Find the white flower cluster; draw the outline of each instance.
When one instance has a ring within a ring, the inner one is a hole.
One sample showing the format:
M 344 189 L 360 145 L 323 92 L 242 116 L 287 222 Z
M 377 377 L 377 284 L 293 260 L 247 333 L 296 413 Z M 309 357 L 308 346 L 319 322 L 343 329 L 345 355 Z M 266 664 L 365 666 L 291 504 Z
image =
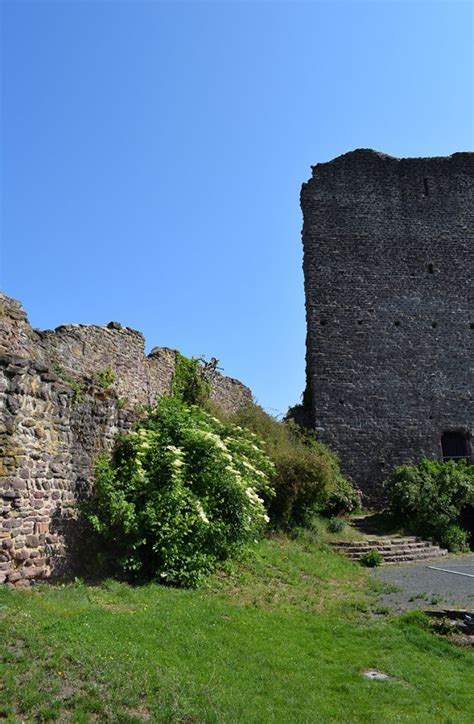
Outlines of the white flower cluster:
M 145 428 L 141 428 L 135 433 L 130 433 L 137 441 L 137 447 L 135 461 L 136 469 L 139 476 L 142 480 L 145 476 L 145 473 L 143 465 L 143 459 L 147 453 L 151 446 L 151 442 L 156 435 L 154 431 Z
M 205 524 L 209 524 L 209 521 L 201 504 L 199 501 L 196 501 L 196 506 L 198 514 L 201 519 Z
M 263 498 L 259 497 L 258 495 L 252 487 L 247 487 L 245 492 L 254 508 L 256 508 L 259 515 L 268 523 L 270 519 L 269 518 L 265 511 Z
M 208 430 L 197 429 L 193 431 L 196 435 L 201 437 L 213 443 L 215 447 L 227 453 L 228 452 L 227 447 L 223 441 L 220 436 L 215 433 Z
M 178 447 L 172 445 L 168 445 L 165 449 L 172 453 L 172 458 L 171 462 L 172 466 L 179 469 L 185 465 L 184 459 L 184 453 L 182 449 Z
M 215 479 L 217 483 L 220 475 L 229 475 L 228 481 L 222 481 L 223 485 L 230 484 L 236 486 L 247 501 L 241 513 L 243 522 L 251 529 L 257 524 L 269 522 L 264 501 L 256 491 L 268 489 L 267 476 L 271 468 L 271 464 L 263 450 L 258 445 L 258 437 L 241 427 L 232 426 L 232 431 L 217 419 L 200 411 L 201 418 L 196 426 L 191 425 L 182 430 L 184 436 L 178 445 L 170 444 L 160 447 L 160 433 L 154 429 L 141 428 L 133 434 L 135 438 L 135 461 L 137 474 L 144 479 L 146 474 L 146 454 L 157 445 L 156 451 L 162 450 L 170 467 L 171 476 L 174 482 L 179 485 L 187 484 L 186 476 L 188 472 L 187 461 L 187 445 L 194 439 L 195 443 L 203 442 L 209 450 L 214 449 L 215 457 Z M 209 525 L 210 521 L 201 501 L 196 497 L 193 504 L 198 517 L 204 525 Z

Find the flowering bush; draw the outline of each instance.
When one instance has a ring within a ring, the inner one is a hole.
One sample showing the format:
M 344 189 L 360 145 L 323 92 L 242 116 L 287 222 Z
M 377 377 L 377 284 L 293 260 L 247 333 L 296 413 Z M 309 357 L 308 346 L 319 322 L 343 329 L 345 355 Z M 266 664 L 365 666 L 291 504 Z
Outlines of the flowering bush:
M 339 515 L 345 513 L 349 513 L 361 508 L 362 502 L 361 492 L 350 481 L 343 477 L 341 472 L 334 473 L 334 483 L 333 488 L 324 506 L 324 513 L 327 515 Z
M 87 517 L 110 551 L 110 558 L 130 579 L 156 579 L 175 585 L 195 586 L 222 561 L 236 554 L 247 543 L 260 536 L 268 521 L 264 500 L 269 500 L 273 494 L 267 478 L 274 470 L 256 435 L 233 424 L 221 422 L 197 406 L 188 406 L 176 398 L 165 396 L 147 418 L 139 423 L 135 431 L 118 441 L 112 460 L 103 455 L 97 463 L 94 495 L 87 505 Z

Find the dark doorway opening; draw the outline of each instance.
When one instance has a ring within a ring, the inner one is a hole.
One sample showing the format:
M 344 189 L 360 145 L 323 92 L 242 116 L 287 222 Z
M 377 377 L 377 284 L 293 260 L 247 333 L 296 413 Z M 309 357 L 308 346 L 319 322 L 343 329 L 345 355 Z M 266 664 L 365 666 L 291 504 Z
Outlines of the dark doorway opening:
M 452 460 L 458 461 L 462 459 L 472 464 L 471 450 L 469 438 L 466 433 L 450 431 L 445 431 L 441 437 L 443 461 Z M 474 506 L 466 505 L 461 512 L 459 522 L 462 527 L 469 532 L 469 538 L 468 543 L 472 549 L 474 545 Z
M 466 462 L 470 462 L 470 453 L 467 435 L 461 432 L 447 431 L 443 433 L 441 440 L 443 460 L 466 460 Z
M 462 509 L 459 520 L 460 525 L 469 532 L 469 537 L 468 544 L 470 545 L 471 549 L 474 548 L 474 505 L 467 505 Z

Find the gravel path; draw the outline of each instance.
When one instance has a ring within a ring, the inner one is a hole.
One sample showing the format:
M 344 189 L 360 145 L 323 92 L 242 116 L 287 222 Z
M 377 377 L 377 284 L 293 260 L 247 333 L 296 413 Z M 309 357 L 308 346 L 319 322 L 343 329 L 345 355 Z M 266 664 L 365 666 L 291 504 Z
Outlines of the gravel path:
M 373 569 L 374 578 L 388 584 L 395 586 L 400 590 L 382 595 L 380 604 L 398 611 L 414 608 L 439 608 L 445 606 L 474 609 L 474 554 L 459 556 L 451 556 L 431 561 L 382 567 Z M 434 568 L 441 568 L 446 570 L 441 571 Z

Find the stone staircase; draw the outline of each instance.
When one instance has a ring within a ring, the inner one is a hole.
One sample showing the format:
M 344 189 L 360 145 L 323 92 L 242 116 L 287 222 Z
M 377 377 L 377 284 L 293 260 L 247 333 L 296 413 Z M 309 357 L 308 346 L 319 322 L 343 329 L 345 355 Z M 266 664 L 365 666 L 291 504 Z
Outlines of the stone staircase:
M 393 564 L 434 559 L 447 555 L 448 551 L 430 542 L 414 536 L 384 535 L 377 535 L 374 524 L 367 518 L 357 518 L 351 524 L 365 536 L 362 540 L 352 541 L 336 541 L 331 544 L 335 549 L 353 560 L 358 560 L 369 551 L 375 549 L 382 555 L 385 564 Z
M 424 541 L 415 537 L 398 537 L 382 536 L 375 539 L 366 539 L 362 541 L 344 542 L 335 542 L 331 544 L 334 548 L 348 557 L 355 560 L 359 560 L 363 554 L 371 550 L 375 549 L 382 555 L 385 564 L 389 564 L 416 561 L 435 559 L 446 555 L 448 551 L 437 546 L 428 541 Z

